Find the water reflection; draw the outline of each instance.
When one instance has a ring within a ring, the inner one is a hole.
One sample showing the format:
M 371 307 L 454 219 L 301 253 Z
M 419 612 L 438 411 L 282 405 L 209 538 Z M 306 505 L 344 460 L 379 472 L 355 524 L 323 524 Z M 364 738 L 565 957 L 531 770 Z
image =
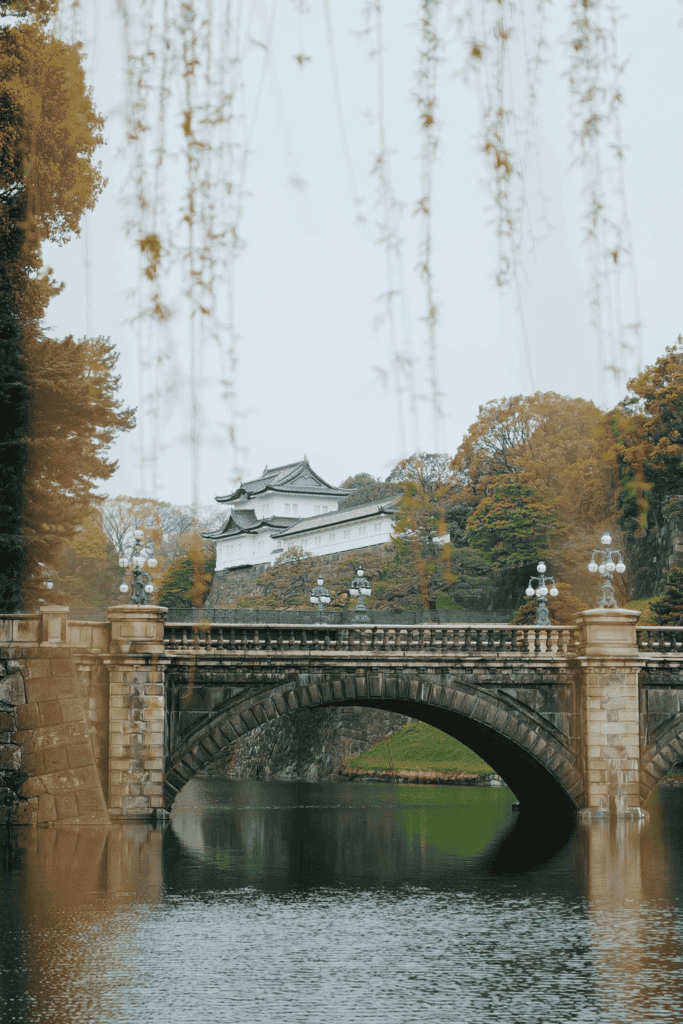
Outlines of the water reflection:
M 581 828 L 586 864 L 588 912 L 592 952 L 601 999 L 616 1020 L 679 1020 L 681 1015 L 683 948 L 681 920 L 680 829 L 664 829 L 674 841 L 670 847 L 664 843 L 661 825 L 671 817 L 662 813 L 662 805 L 668 801 L 663 792 L 654 795 L 655 807 L 659 802 L 658 827 L 646 826 L 643 821 L 609 820 Z
M 109 829 L 0 830 L 0 1018 L 3 1022 L 192 1024 L 201 1021 L 388 1022 L 402 1024 L 420 1014 L 431 1022 L 537 1022 L 659 1022 L 683 1019 L 681 873 L 683 791 L 666 790 L 653 794 L 650 822 L 619 821 L 558 829 L 541 818 L 516 815 L 508 790 L 203 781 L 188 786 L 166 830 L 139 824 Z
M 214 867 L 222 870 L 222 884 L 311 889 L 336 886 L 393 887 L 409 884 L 441 886 L 450 871 L 467 871 L 516 818 L 511 808 L 513 797 L 506 789 L 489 790 L 483 800 L 478 789 L 405 786 L 356 786 L 331 783 L 239 783 L 227 791 L 221 780 L 204 780 L 197 798 L 191 791 L 173 813 L 172 834 L 180 844 L 167 861 L 168 880 L 181 870 L 186 884 L 193 875 L 199 885 L 211 885 Z

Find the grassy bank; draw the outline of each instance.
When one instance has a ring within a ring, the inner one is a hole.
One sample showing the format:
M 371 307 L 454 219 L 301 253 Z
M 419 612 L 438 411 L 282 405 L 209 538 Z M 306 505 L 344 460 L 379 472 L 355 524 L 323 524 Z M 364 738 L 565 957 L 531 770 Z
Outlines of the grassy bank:
M 462 773 L 480 776 L 490 774 L 493 770 L 466 746 L 442 732 L 421 722 L 414 722 L 406 725 L 386 741 L 381 742 L 352 760 L 349 766 L 351 770 L 367 772 L 400 771 L 435 771 L 445 773 Z

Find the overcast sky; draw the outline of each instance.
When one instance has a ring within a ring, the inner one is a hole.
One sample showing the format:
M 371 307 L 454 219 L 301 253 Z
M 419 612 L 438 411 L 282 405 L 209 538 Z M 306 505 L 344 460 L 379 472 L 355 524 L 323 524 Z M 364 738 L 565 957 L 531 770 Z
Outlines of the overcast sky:
M 530 357 L 527 361 L 513 292 L 496 288 L 496 248 L 475 93 L 453 76 L 454 64 L 445 62 L 440 71 L 441 144 L 435 172 L 433 269 L 440 314 L 438 330 L 440 378 L 446 416 L 436 439 L 428 400 L 422 401 L 419 424 L 406 420 L 402 447 L 394 391 L 382 382 L 391 360 L 386 329 L 377 320 L 385 287 L 384 254 L 373 225 L 375 184 L 370 174 L 377 130 L 366 114 L 374 105 L 375 67 L 360 36 L 362 2 L 331 0 L 340 81 L 352 160 L 369 222 L 358 224 L 345 165 L 335 105 L 321 0 L 304 21 L 305 51 L 313 58 L 300 68 L 292 56 L 298 52 L 298 23 L 291 0 L 277 0 L 273 49 L 279 77 L 264 90 L 254 137 L 242 234 L 247 244 L 236 269 L 239 348 L 237 429 L 244 452 L 237 467 L 230 447 L 211 353 L 202 387 L 202 451 L 199 469 L 199 498 L 204 504 L 232 488 L 237 468 L 244 479 L 307 454 L 314 468 L 333 484 L 360 470 L 384 477 L 401 457 L 417 450 L 454 452 L 483 402 L 522 392 L 536 388 L 614 405 L 621 389 L 602 368 L 590 319 L 590 277 L 582 233 L 582 179 L 569 144 L 569 106 L 559 39 L 568 18 L 564 3 L 556 3 L 548 38 L 557 54 L 546 69 L 539 111 L 539 139 L 548 218 L 553 228 L 524 258 L 523 307 Z M 683 164 L 680 5 L 672 0 L 647 5 L 626 0 L 620 38 L 621 56 L 630 59 L 624 76 L 625 175 L 641 318 L 642 362 L 652 363 L 683 329 L 681 310 L 681 236 L 683 221 L 680 175 Z M 122 143 L 123 56 L 114 0 L 85 0 L 85 43 L 96 105 L 107 119 L 108 144 L 102 155 L 110 185 L 87 223 L 87 237 L 45 254 L 66 288 L 50 307 L 47 322 L 57 335 L 108 335 L 118 345 L 124 400 L 138 406 L 148 381 L 140 365 L 133 298 L 135 256 L 124 231 L 121 192 L 131 168 Z M 414 83 L 416 0 L 392 0 L 386 18 L 387 127 L 397 193 L 405 204 L 403 228 L 418 391 L 427 394 L 423 288 L 415 269 L 419 256 L 415 204 L 420 192 Z M 187 325 L 182 308 L 165 330 L 178 355 L 173 371 L 177 387 L 158 416 L 159 443 L 152 453 L 153 423 L 122 439 L 115 450 L 121 467 L 105 487 L 110 494 L 140 494 L 186 504 L 192 498 L 187 371 L 183 354 Z M 254 36 L 258 36 L 271 2 L 254 0 Z M 255 44 L 247 85 L 256 83 L 258 48 Z M 294 176 L 303 178 L 305 189 L 291 186 Z M 636 370 L 636 353 L 624 373 Z M 461 57 L 457 44 L 448 53 Z

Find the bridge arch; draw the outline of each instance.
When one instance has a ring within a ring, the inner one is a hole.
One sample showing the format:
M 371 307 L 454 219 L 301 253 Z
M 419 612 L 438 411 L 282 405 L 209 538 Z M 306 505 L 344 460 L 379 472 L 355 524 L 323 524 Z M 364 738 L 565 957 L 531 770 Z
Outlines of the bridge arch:
M 656 732 L 650 744 L 642 751 L 641 758 L 640 781 L 640 796 L 644 803 L 652 790 L 674 765 L 683 759 L 683 711 L 666 721 Z
M 468 685 L 446 673 L 434 675 L 429 681 L 414 674 L 388 680 L 377 672 L 338 669 L 312 673 L 292 673 L 286 681 L 259 690 L 215 709 L 167 756 L 163 799 L 168 810 L 182 787 L 205 765 L 241 736 L 267 722 L 307 708 L 346 705 L 366 706 L 401 713 L 425 722 L 458 739 L 484 759 L 515 793 L 522 807 L 552 813 L 570 813 L 582 807 L 585 802 L 583 776 L 569 740 L 549 721 L 501 690 L 482 689 Z

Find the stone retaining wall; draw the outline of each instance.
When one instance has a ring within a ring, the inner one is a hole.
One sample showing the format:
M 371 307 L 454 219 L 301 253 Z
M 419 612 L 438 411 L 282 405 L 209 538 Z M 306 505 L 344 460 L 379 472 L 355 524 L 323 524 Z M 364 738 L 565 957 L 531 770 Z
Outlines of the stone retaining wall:
M 109 824 L 109 818 L 82 700 L 79 692 L 71 650 L 62 646 L 51 651 L 47 645 L 39 648 L 0 648 L 0 721 L 8 727 L 0 732 L 0 821 L 14 825 L 31 824 Z
M 340 777 L 349 760 L 399 729 L 412 719 L 404 716 L 367 707 L 341 707 L 337 708 L 309 708 L 262 725 L 235 742 L 225 753 L 202 770 L 202 775 L 242 778 L 246 777 L 317 780 Z

